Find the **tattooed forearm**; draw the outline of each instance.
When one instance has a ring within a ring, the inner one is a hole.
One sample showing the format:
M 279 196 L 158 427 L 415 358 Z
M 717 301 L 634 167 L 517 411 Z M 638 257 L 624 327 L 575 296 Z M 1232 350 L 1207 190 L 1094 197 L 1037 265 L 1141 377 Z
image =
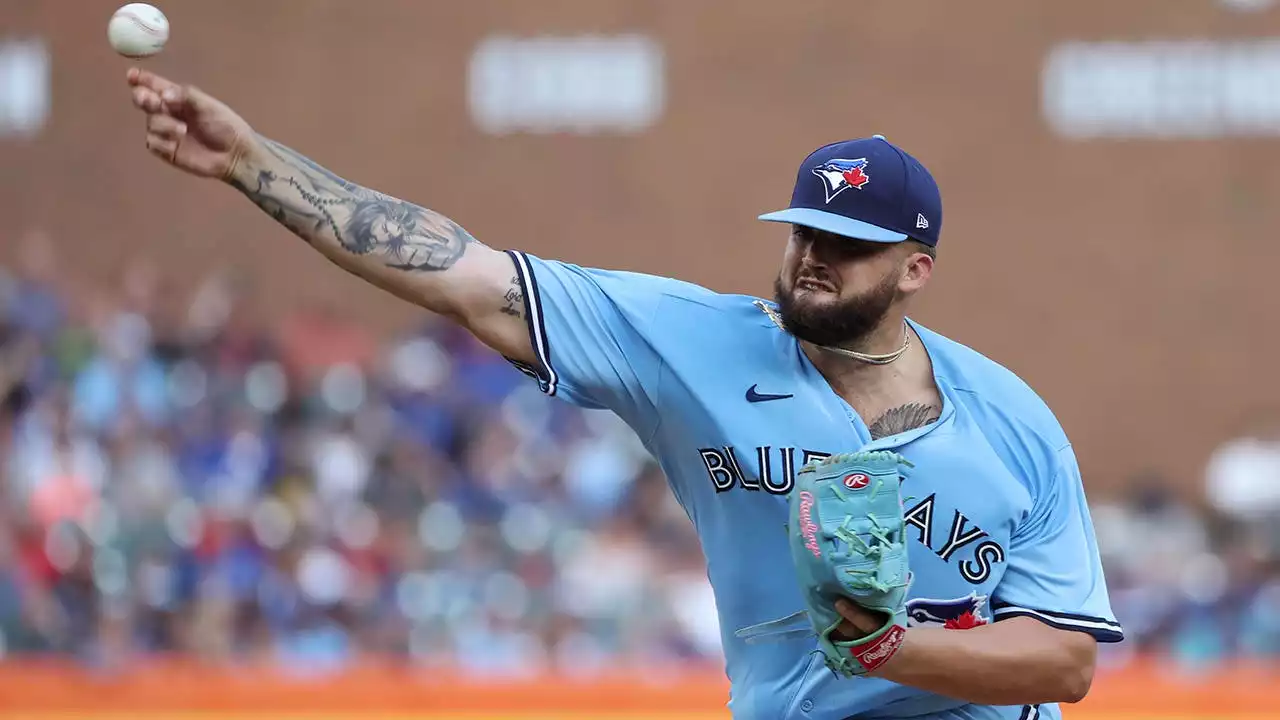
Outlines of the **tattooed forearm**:
M 277 156 L 300 164 L 344 189 L 355 192 L 366 192 L 366 189 L 339 176 L 308 158 L 277 142 L 263 136 L 259 135 L 258 139 Z
M 504 314 L 517 318 L 523 318 L 524 300 L 524 295 L 518 276 L 511 277 L 511 285 L 504 295 L 504 305 L 500 311 Z
M 481 342 L 515 362 L 530 365 L 538 361 L 525 320 L 525 296 L 518 276 L 518 256 L 486 247 L 444 215 L 348 181 L 293 150 L 266 138 L 254 137 L 232 167 L 226 181 L 339 268 L 395 296 L 458 323 Z
M 263 151 L 240 167 L 231 183 L 278 222 L 318 249 L 334 242 L 348 253 L 375 259 L 388 267 L 410 271 L 440 271 L 452 267 L 475 239 L 461 227 L 441 214 L 347 181 L 291 149 L 265 138 L 258 138 Z
M 883 414 L 868 427 L 872 438 L 877 439 L 901 433 L 924 426 L 937 420 L 939 415 L 938 410 L 934 406 L 920 403 L 910 403 L 887 411 Z

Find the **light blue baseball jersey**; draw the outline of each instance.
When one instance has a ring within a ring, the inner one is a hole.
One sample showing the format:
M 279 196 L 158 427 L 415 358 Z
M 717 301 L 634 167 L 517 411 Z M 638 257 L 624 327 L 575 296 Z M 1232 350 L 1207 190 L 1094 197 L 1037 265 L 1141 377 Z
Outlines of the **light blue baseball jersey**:
M 944 405 L 938 420 L 922 428 L 873 442 L 865 423 L 815 369 L 794 338 L 773 321 L 771 304 L 747 296 L 719 294 L 685 282 L 636 273 L 594 270 L 511 251 L 523 287 L 537 365 L 516 365 L 537 379 L 543 392 L 587 408 L 608 408 L 626 421 L 656 458 L 699 535 L 718 609 L 733 716 L 742 720 L 892 718 L 1039 720 L 1061 717 L 1057 706 L 984 708 L 876 678 L 837 678 L 822 663 L 812 638 L 750 645 L 733 635 L 739 628 L 789 615 L 805 607 L 794 577 L 786 529 L 787 497 L 799 468 L 814 458 L 862 449 L 896 449 L 915 465 L 903 485 L 912 572 L 910 623 L 964 628 L 1024 615 L 1112 643 L 1123 637 L 1111 610 L 1076 460 L 1064 431 L 1041 399 L 1013 373 L 970 349 L 912 322 L 930 357 Z

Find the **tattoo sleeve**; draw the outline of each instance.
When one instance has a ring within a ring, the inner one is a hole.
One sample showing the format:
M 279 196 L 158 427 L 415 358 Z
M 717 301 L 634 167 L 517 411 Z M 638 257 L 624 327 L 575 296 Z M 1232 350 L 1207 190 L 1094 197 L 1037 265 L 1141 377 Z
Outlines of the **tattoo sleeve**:
M 399 270 L 414 272 L 444 271 L 453 266 L 475 240 L 467 231 L 441 214 L 347 181 L 293 150 L 261 136 L 259 142 L 266 151 L 254 159 L 245 159 L 230 183 L 278 222 L 318 249 L 339 248 L 347 253 Z
M 939 416 L 938 409 L 931 405 L 920 403 L 910 403 L 887 411 L 872 423 L 868 428 L 872 438 L 877 439 L 909 431 L 936 421 Z

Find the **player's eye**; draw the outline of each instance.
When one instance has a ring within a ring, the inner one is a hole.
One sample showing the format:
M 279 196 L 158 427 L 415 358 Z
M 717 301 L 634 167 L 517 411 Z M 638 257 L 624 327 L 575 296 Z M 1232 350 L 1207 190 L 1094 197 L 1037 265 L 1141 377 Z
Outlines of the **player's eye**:
M 860 259 L 877 255 L 892 246 L 887 243 L 880 243 L 842 238 L 836 243 L 837 247 L 836 252 L 845 259 Z

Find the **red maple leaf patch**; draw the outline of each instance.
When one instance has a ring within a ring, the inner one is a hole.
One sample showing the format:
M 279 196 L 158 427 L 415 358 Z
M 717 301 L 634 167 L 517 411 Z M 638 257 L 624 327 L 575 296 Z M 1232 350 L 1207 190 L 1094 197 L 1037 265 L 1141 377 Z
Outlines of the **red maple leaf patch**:
M 971 629 L 975 627 L 986 625 L 986 621 L 976 616 L 971 612 L 967 611 L 956 618 L 946 620 L 943 628 L 959 630 Z
M 861 167 L 855 167 L 843 173 L 843 177 L 848 184 L 859 189 L 869 181 L 869 177 L 864 174 Z

